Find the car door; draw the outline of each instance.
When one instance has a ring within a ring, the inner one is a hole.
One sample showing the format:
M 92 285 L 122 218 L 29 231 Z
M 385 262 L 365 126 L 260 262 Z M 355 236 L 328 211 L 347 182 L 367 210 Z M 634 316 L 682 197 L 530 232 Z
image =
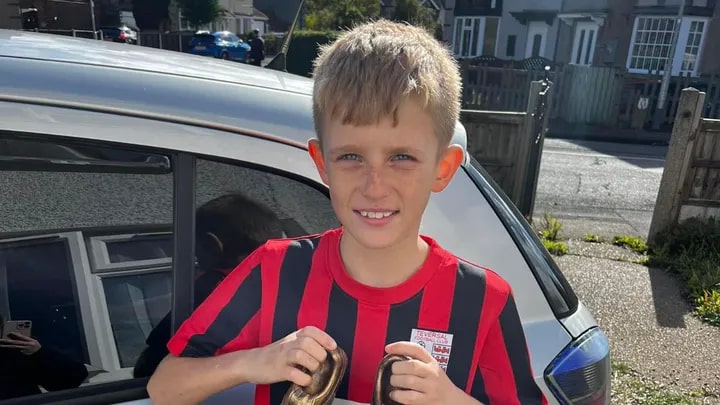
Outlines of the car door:
M 193 310 L 192 286 L 196 276 L 193 229 L 195 208 L 225 193 L 240 192 L 266 205 L 280 218 L 285 236 L 321 232 L 337 225 L 326 190 L 321 186 L 303 149 L 254 137 L 177 124 L 117 115 L 0 101 L 0 178 L 3 184 L 0 212 L 5 220 L 0 223 L 0 311 L 11 319 L 33 320 L 33 335 L 47 348 L 60 353 L 65 362 L 48 377 L 52 383 L 61 381 L 63 367 L 82 365 L 88 374 L 79 384 L 67 384 L 56 390 L 41 390 L 0 404 L 65 403 L 110 404 L 138 401 L 147 403 L 146 377 L 135 378 L 133 372 L 149 336 L 169 313 L 173 331 Z M 232 394 L 236 403 L 252 403 L 253 388 L 245 385 Z

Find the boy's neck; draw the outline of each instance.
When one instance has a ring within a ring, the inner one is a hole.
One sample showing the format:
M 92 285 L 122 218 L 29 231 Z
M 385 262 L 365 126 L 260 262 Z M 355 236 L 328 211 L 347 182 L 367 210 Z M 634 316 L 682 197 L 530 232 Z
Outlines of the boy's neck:
M 391 287 L 402 283 L 410 278 L 421 268 L 429 253 L 429 245 L 418 235 L 415 239 L 409 238 L 402 243 L 392 247 L 383 249 L 369 249 L 362 246 L 348 233 L 343 233 L 340 243 L 340 255 L 346 271 L 352 278 L 361 283 L 369 286 L 383 288 Z

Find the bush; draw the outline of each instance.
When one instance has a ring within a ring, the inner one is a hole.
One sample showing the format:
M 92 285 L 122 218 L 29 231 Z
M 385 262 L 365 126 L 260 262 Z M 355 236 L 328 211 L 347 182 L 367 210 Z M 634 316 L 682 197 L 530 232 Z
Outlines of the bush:
M 293 35 L 289 48 L 286 63 L 287 71 L 291 73 L 311 77 L 313 68 L 313 63 L 318 55 L 319 46 L 332 42 L 337 38 L 339 33 L 334 31 L 327 32 L 317 31 L 295 31 Z
M 688 293 L 697 306 L 697 313 L 705 321 L 720 324 L 720 223 L 713 219 L 708 220 L 690 219 L 678 225 L 674 226 L 657 236 L 649 250 L 650 264 L 654 266 L 664 268 L 678 275 L 687 285 Z

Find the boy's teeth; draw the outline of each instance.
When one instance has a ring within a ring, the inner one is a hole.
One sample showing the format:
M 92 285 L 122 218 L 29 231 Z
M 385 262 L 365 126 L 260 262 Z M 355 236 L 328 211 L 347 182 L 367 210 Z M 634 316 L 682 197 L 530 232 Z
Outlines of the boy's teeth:
M 364 211 L 360 211 L 361 216 L 367 217 L 373 219 L 378 219 L 388 217 L 393 214 L 390 211 L 386 212 L 376 212 Z

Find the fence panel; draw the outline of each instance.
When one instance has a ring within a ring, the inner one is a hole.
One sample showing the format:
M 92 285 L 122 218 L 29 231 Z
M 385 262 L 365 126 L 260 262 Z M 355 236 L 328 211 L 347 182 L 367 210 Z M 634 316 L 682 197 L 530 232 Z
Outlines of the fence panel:
M 707 218 L 720 218 L 720 120 L 701 118 L 706 107 L 706 94 L 694 88 L 687 88 L 681 92 L 666 161 L 650 229 L 649 240 L 653 241 L 655 237 L 669 227 L 692 217 Z
M 543 143 L 548 121 L 548 110 L 551 104 L 552 82 L 536 81 L 531 84 L 524 112 L 463 110 L 461 114 L 461 120 L 468 134 L 468 152 L 479 161 L 494 180 L 500 186 L 522 213 L 528 217 L 532 215 Z

